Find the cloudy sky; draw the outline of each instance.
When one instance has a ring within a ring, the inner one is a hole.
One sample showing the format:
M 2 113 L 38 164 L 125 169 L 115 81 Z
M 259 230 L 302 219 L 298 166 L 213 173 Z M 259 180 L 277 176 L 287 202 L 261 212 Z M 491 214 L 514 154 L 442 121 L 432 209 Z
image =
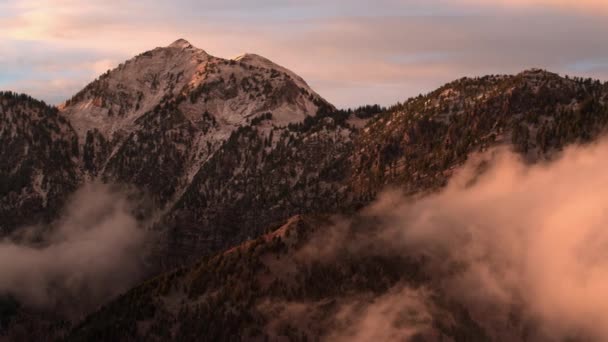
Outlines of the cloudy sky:
M 315 90 L 340 108 L 370 103 L 391 104 L 428 91 L 458 77 L 503 73 L 515 73 L 531 67 L 540 67 L 564 74 L 593 77 L 608 81 L 608 0 L 255 0 L 161 0 L 139 1 L 99 0 L 0 0 L 0 89 L 24 92 L 55 104 L 70 96 L 104 71 L 141 52 L 184 38 L 215 56 L 230 58 L 245 52 L 258 53 L 300 74 Z

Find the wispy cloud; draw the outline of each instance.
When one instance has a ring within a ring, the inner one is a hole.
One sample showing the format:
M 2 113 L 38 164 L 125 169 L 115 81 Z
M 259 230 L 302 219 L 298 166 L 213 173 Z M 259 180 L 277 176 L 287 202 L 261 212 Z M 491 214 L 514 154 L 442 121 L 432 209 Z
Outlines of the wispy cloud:
M 67 204 L 62 218 L 51 231 L 46 227 L 23 227 L 13 236 L 0 240 L 0 292 L 16 296 L 22 303 L 28 306 L 52 310 L 58 314 L 73 315 L 80 315 L 128 288 L 139 279 L 145 270 L 142 261 L 146 254 L 146 243 L 148 236 L 138 225 L 131 212 L 132 206 L 127 199 L 128 194 L 119 193 L 105 185 L 95 184 L 85 186 L 77 191 Z

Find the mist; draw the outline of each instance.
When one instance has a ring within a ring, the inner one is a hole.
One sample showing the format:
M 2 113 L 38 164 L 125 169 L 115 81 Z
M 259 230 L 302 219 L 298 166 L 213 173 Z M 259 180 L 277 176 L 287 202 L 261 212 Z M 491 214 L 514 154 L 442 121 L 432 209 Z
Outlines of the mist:
M 416 199 L 407 198 L 395 191 L 386 192 L 362 215 L 378 219 L 381 233 L 376 239 L 388 250 L 426 257 L 427 273 L 438 279 L 438 289 L 466 306 L 478 322 L 498 340 L 515 337 L 507 335 L 513 324 L 510 320 L 514 315 L 534 326 L 535 339 L 554 340 L 568 338 L 608 340 L 608 293 L 608 158 L 608 142 L 603 140 L 597 144 L 566 149 L 557 160 L 531 165 L 524 163 L 519 156 L 504 149 L 495 150 L 485 155 L 473 157 L 440 193 Z M 484 172 L 479 174 L 479 166 L 485 164 Z
M 365 341 L 371 338 L 406 340 L 413 336 L 431 338 L 435 336 L 432 323 L 418 324 L 403 320 L 403 308 L 417 312 L 418 317 L 444 317 L 445 323 L 451 320 L 434 305 L 433 296 L 438 295 L 465 308 L 474 320 L 492 340 L 577 341 L 608 341 L 608 185 L 608 141 L 604 139 L 592 145 L 569 147 L 552 160 L 529 164 L 504 147 L 471 157 L 441 192 L 411 198 L 396 190 L 388 190 L 355 218 L 336 218 L 333 226 L 321 230 L 302 248 L 295 253 L 300 262 L 334 262 L 345 249 L 351 255 L 385 255 L 404 256 L 419 260 L 429 280 L 423 288 L 410 284 L 402 284 L 385 295 L 350 299 L 330 320 L 336 323 L 328 335 L 333 340 Z M 358 308 L 354 316 L 349 309 Z
M 37 309 L 51 311 L 66 315 L 81 315 L 126 290 L 141 278 L 147 236 L 131 213 L 132 209 L 126 194 L 115 191 L 106 185 L 92 184 L 79 189 L 68 201 L 58 222 L 51 227 L 30 227 L 18 229 L 16 234 L 0 241 L 0 294 L 8 294 L 13 296 L 24 305 Z

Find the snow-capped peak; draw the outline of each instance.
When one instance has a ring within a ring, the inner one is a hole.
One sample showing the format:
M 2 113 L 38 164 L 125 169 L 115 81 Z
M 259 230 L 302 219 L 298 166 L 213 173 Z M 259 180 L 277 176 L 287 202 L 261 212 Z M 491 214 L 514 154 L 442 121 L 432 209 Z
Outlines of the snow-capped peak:
M 193 123 L 199 122 L 204 115 L 210 115 L 218 122 L 230 126 L 229 131 L 260 115 L 271 113 L 275 124 L 282 125 L 302 121 L 308 115 L 315 115 L 320 105 L 327 102 L 311 89 L 302 78 L 291 71 L 257 54 L 246 54 L 232 60 L 214 57 L 183 39 L 179 39 L 166 47 L 160 47 L 143 53 L 101 76 L 62 106 L 61 110 L 69 117 L 81 140 L 85 139 L 88 131 L 97 129 L 108 141 L 136 130 L 139 118 L 165 104 L 171 103 Z

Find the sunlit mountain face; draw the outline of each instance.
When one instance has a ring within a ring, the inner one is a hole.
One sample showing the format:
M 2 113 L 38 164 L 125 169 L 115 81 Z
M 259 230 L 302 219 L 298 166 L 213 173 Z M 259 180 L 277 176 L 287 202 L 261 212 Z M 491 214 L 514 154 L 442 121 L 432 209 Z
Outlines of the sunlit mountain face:
M 151 1 L 145 4 L 63 1 L 6 1 L 0 4 L 0 193 L 0 341 L 606 341 L 604 296 L 608 275 L 605 260 L 605 161 L 608 120 L 608 88 L 603 38 L 608 7 L 601 1 L 376 1 L 240 2 Z

